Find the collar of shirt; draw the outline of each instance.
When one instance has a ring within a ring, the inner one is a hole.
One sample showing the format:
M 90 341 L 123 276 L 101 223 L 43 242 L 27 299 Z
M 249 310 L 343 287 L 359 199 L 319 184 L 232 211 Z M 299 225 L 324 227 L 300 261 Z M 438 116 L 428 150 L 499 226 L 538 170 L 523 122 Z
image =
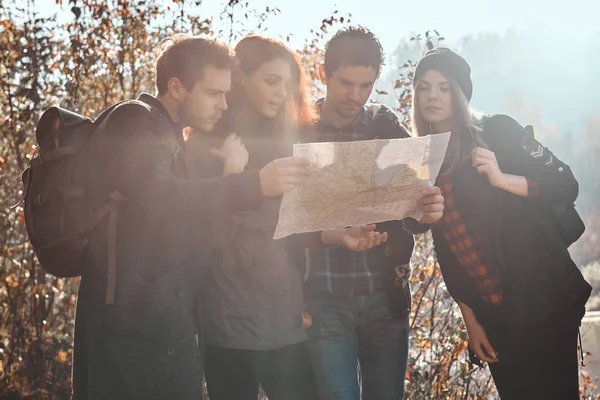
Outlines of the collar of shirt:
M 176 138 L 180 146 L 185 147 L 185 141 L 183 137 L 183 126 L 178 122 L 174 121 L 165 106 L 155 97 L 150 94 L 146 93 L 142 93 L 138 96 L 138 100 L 147 104 L 154 108 L 165 118 L 169 121 L 173 128 L 173 130 L 176 134 Z

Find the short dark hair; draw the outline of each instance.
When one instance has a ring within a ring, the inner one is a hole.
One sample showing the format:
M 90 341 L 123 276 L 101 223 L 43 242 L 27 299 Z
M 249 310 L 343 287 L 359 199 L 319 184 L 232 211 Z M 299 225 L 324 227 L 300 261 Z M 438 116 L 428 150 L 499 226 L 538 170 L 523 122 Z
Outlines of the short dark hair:
M 221 42 L 216 39 L 199 36 L 192 36 L 181 34 L 176 34 L 161 41 L 156 48 L 155 82 L 158 94 L 166 93 L 169 80 L 174 77 L 180 80 L 186 89 L 191 91 L 197 81 L 201 79 L 205 67 L 212 66 L 222 69 L 232 69 L 236 67 L 235 57 L 231 48 L 226 44 Z
M 372 67 L 376 72 L 379 77 L 384 61 L 384 54 L 381 44 L 372 32 L 361 26 L 344 27 L 334 35 L 325 46 L 324 66 L 326 75 L 330 76 L 334 71 L 343 66 L 359 66 Z

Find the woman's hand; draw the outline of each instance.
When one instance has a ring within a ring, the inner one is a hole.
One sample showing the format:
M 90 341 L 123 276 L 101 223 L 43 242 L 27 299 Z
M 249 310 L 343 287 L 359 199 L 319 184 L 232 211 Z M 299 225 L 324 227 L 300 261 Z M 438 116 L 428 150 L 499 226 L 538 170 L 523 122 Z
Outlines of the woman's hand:
M 244 145 L 239 137 L 235 134 L 230 134 L 219 149 L 210 149 L 211 154 L 221 160 L 224 166 L 224 176 L 232 173 L 243 172 L 248 162 L 249 155 Z
M 422 216 L 419 221 L 421 224 L 433 224 L 443 217 L 444 204 L 444 200 L 439 187 L 434 187 L 426 188 L 422 193 L 422 197 L 418 201 L 418 206 L 421 207 L 422 212 Z
M 487 175 L 488 180 L 492 186 L 501 187 L 505 178 L 503 173 L 500 169 L 494 152 L 484 148 L 477 147 L 472 150 L 472 166 L 477 169 L 478 173 Z
M 479 359 L 483 362 L 491 363 L 498 362 L 497 354 L 489 341 L 486 333 L 483 327 L 478 322 L 472 309 L 463 303 L 458 302 L 461 310 L 466 327 L 469 339 L 469 345 L 471 349 Z
M 483 327 L 482 327 L 476 320 L 467 325 L 467 331 L 469 339 L 469 345 L 471 349 L 482 362 L 493 363 L 498 361 L 497 354 L 489 341 L 486 333 Z
M 519 196 L 526 197 L 529 195 L 529 189 L 527 180 L 524 176 L 520 176 L 503 173 L 500 169 L 494 152 L 483 148 L 478 147 L 472 150 L 472 161 L 473 167 L 477 169 L 478 173 L 487 175 L 488 180 L 491 185 Z

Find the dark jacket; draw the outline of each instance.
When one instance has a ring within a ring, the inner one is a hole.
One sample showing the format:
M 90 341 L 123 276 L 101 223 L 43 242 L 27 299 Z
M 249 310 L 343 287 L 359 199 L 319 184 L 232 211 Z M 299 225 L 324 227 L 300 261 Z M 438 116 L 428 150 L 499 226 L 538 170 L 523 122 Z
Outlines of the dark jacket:
M 205 223 L 209 215 L 224 214 L 234 210 L 255 208 L 261 204 L 260 187 L 257 170 L 222 178 L 203 180 L 189 178 L 182 161 L 186 150 L 180 126 L 172 121 L 160 102 L 149 95 L 143 95 L 136 101 L 129 101 L 117 107 L 97 131 L 91 147 L 90 162 L 96 167 L 90 174 L 90 200 L 96 208 L 106 201 L 108 193 L 117 190 L 129 199 L 119 206 L 116 260 L 116 291 L 114 304 L 106 304 L 107 276 L 107 220 L 102 220 L 89 237 L 90 248 L 81 282 L 77 307 L 74 364 L 74 395 L 76 399 L 201 399 L 201 363 L 195 337 L 197 331 L 192 309 L 200 280 L 206 271 L 211 250 L 212 236 Z
M 483 241 L 493 269 L 501 277 L 503 300 L 501 306 L 493 306 L 478 297 L 473 281 L 451 251 L 443 234 L 435 224 L 432 228 L 435 249 L 447 288 L 453 297 L 473 308 L 479 321 L 484 327 L 503 326 L 510 332 L 516 335 L 523 333 L 528 327 L 563 311 L 577 321 L 583 316 L 584 306 L 591 292 L 591 287 L 585 280 L 571 258 L 550 215 L 550 205 L 558 203 L 568 204 L 575 201 L 578 191 L 578 185 L 569 167 L 555 157 L 514 120 L 505 116 L 492 116 L 485 120 L 480 138 L 496 155 L 500 169 L 505 173 L 523 176 L 538 183 L 540 195 L 535 197 L 521 197 L 491 186 L 484 175 L 479 175 L 471 165 L 470 159 L 456 167 L 451 173 L 455 203 L 468 228 L 473 230 Z M 474 145 L 470 134 L 464 131 L 460 142 L 472 144 L 466 148 L 471 149 Z
M 301 316 L 303 308 L 302 282 L 305 263 L 304 244 L 297 235 L 278 240 L 273 239 L 279 215 L 281 198 L 271 198 L 263 201 L 262 206 L 253 211 L 237 212 L 227 216 L 213 219 L 215 236 L 213 256 L 210 265 L 210 272 L 200 287 L 201 305 L 197 311 L 201 313 L 204 344 L 223 348 L 253 350 L 272 350 L 298 343 L 306 339 Z M 261 168 L 276 158 L 291 156 L 295 133 L 290 129 L 281 132 L 272 125 L 273 121 L 261 118 L 253 112 L 232 104 L 212 134 L 196 133 L 191 136 L 188 143 L 198 168 L 198 173 L 207 177 L 222 176 L 223 164 L 209 153 L 210 149 L 220 147 L 226 137 L 232 132 L 236 132 L 245 145 L 249 153 L 249 162 L 247 168 Z

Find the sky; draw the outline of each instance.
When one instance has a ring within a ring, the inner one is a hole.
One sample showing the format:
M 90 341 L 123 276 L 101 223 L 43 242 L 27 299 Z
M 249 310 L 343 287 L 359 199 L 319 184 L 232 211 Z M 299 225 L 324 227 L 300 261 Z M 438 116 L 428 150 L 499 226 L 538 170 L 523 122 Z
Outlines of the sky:
M 352 22 L 366 26 L 379 37 L 387 54 L 391 53 L 400 39 L 416 32 L 420 33 L 430 29 L 436 29 L 449 40 L 454 40 L 469 34 L 489 31 L 502 32 L 510 28 L 517 28 L 529 25 L 539 25 L 584 37 L 599 31 L 598 18 L 600 14 L 600 2 L 592 0 L 571 0 L 567 2 L 552 0 L 452 0 L 407 1 L 397 0 L 344 0 L 339 2 L 323 0 L 283 1 L 253 0 L 252 5 L 267 5 L 276 3 L 283 13 L 272 21 L 272 29 L 281 33 L 291 32 L 303 36 L 313 27 L 307 25 L 307 21 L 318 23 L 319 19 L 336 8 L 336 4 L 343 6 L 343 11 L 352 14 Z
M 351 23 L 367 26 L 379 38 L 387 55 L 393 54 L 399 44 L 407 41 L 412 35 L 435 29 L 447 40 L 443 43 L 467 57 L 473 68 L 473 78 L 477 87 L 472 104 L 481 109 L 496 112 L 510 112 L 511 91 L 518 90 L 528 104 L 539 106 L 543 121 L 571 126 L 582 132 L 589 116 L 600 112 L 600 81 L 596 78 L 599 56 L 595 54 L 600 47 L 599 0 L 571 0 L 567 1 L 547 0 L 362 0 L 247 0 L 252 8 L 261 11 L 268 7 L 277 7 L 282 12 L 268 17 L 266 34 L 279 38 L 291 35 L 290 47 L 300 49 L 306 37 L 312 37 L 310 30 L 319 28 L 322 19 L 330 16 L 334 10 L 340 10 L 342 17 L 351 14 Z M 504 36 L 507 31 L 513 32 L 526 31 L 526 42 L 517 34 L 508 48 L 494 48 L 494 40 L 474 51 L 463 38 L 497 34 Z M 56 5 L 56 0 L 35 0 L 36 9 L 45 17 L 57 13 L 59 21 L 73 21 L 69 0 L 63 0 L 63 6 Z M 212 27 L 217 33 L 221 28 L 218 16 L 227 4 L 226 0 L 203 0 L 198 9 L 191 10 L 193 14 L 217 17 Z M 389 59 L 381 77 L 387 77 L 396 73 L 393 61 Z M 390 83 L 381 79 L 377 87 L 387 90 Z M 570 83 L 558 87 L 555 82 L 561 77 Z M 196 7 L 193 0 L 183 0 L 191 7 Z M 495 74 L 489 74 L 490 69 L 497 70 Z M 168 5 L 174 0 L 165 0 Z M 536 37 L 530 38 L 533 30 Z
M 536 26 L 572 36 L 574 40 L 583 40 L 599 32 L 598 17 L 600 13 L 600 2 L 596 0 L 571 0 L 567 1 L 547 0 L 431 0 L 427 1 L 385 0 L 345 0 L 341 1 L 323 0 L 249 0 L 251 7 L 263 10 L 266 6 L 277 7 L 282 11 L 279 15 L 270 17 L 268 33 L 274 36 L 292 34 L 292 45 L 300 47 L 305 37 L 310 34 L 310 30 L 319 26 L 322 19 L 330 15 L 335 9 L 352 14 L 351 22 L 366 26 L 376 34 L 382 43 L 386 54 L 391 54 L 400 40 L 414 33 L 422 33 L 429 29 L 436 29 L 451 42 L 467 35 L 488 32 L 503 32 L 509 29 Z M 36 5 L 42 13 L 47 15 L 58 11 L 63 17 L 71 18 L 67 0 L 63 0 L 62 13 L 55 0 L 36 0 Z M 202 11 L 209 15 L 217 15 L 223 8 L 224 0 L 204 0 L 200 6 Z

